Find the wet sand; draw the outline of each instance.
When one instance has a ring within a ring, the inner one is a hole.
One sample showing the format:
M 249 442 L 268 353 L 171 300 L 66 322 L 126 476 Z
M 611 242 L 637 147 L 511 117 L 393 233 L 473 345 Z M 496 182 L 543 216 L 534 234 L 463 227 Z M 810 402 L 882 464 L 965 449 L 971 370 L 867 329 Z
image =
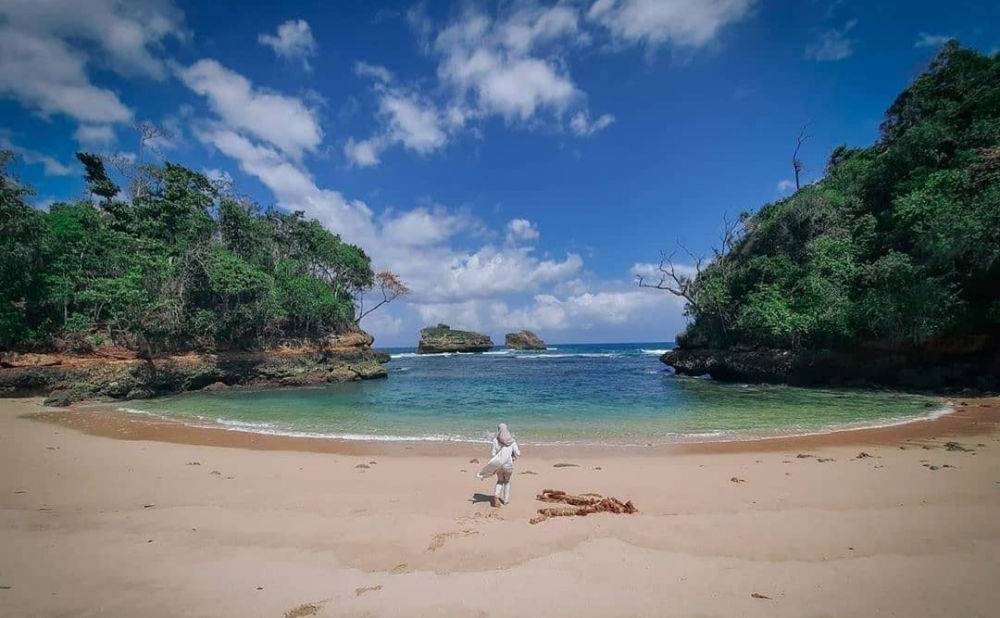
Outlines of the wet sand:
M 648 448 L 526 448 L 515 472 L 512 505 L 495 510 L 486 502 L 493 486 L 473 476 L 489 453 L 477 444 L 371 443 L 256 435 L 89 410 L 46 412 L 33 400 L 0 400 L 0 615 L 220 616 L 465 615 L 627 616 L 993 616 L 1000 598 L 1000 401 L 975 399 L 956 402 L 956 412 L 932 421 L 806 437 Z M 632 499 L 639 514 L 555 518 L 536 525 L 527 523 L 544 504 L 533 497 L 546 488 Z
M 113 406 L 91 405 L 67 409 L 38 409 L 28 414 L 29 418 L 54 423 L 93 435 L 129 440 L 144 440 L 182 444 L 263 450 L 281 450 L 338 454 L 457 456 L 482 453 L 482 445 L 462 442 L 402 441 L 372 441 L 265 434 L 214 426 L 197 426 L 178 421 L 146 415 L 123 413 Z M 1000 398 L 958 399 L 947 404 L 951 412 L 909 422 L 876 427 L 850 429 L 806 435 L 739 440 L 650 445 L 646 446 L 592 445 L 567 446 L 526 444 L 537 454 L 557 457 L 563 453 L 593 456 L 649 455 L 714 453 L 762 452 L 844 445 L 886 444 L 911 440 L 933 440 L 939 435 L 955 436 L 988 433 L 1000 422 Z

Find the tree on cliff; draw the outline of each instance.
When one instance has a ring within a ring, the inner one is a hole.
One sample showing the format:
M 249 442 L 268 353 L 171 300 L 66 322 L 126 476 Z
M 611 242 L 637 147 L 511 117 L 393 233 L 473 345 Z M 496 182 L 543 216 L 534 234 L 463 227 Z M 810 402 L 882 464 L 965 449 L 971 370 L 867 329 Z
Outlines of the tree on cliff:
M 726 347 L 739 344 L 792 349 L 803 347 L 849 347 L 861 341 L 881 341 L 891 345 L 920 345 L 949 336 L 972 334 L 1000 337 L 1000 55 L 986 56 L 947 43 L 926 71 L 889 106 L 878 143 L 868 148 L 837 147 L 831 155 L 823 179 L 741 218 L 742 224 L 721 252 L 695 274 L 678 271 L 669 259 L 663 261 L 663 288 L 686 298 L 691 324 L 678 339 L 682 346 Z
M 376 287 L 380 296 L 376 301 L 374 305 L 366 310 L 364 308 L 364 294 L 359 295 L 356 302 L 356 322 L 360 323 L 362 319 L 374 311 L 389 303 L 401 297 L 409 294 L 410 290 L 398 275 L 390 271 L 382 271 L 375 274 L 375 279 Z
M 386 282 L 374 275 L 368 255 L 302 214 L 266 209 L 222 192 L 201 173 L 170 163 L 144 166 L 143 190 L 127 200 L 117 199 L 119 191 L 99 156 L 80 152 L 90 193 L 101 198 L 99 205 L 86 200 L 52 205 L 47 212 L 36 210 L 24 201 L 29 192 L 6 170 L 12 154 L 0 153 L 0 348 L 87 350 L 106 343 L 154 351 L 261 348 L 288 340 L 318 339 L 356 326 L 354 299 L 377 284 L 384 291 Z

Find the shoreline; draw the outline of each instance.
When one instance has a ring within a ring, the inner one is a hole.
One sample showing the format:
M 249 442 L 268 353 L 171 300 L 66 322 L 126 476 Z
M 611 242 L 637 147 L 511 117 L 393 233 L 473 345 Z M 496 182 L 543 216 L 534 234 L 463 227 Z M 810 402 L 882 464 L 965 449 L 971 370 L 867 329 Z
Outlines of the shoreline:
M 302 436 L 257 432 L 252 429 L 201 425 L 150 414 L 142 414 L 101 406 L 58 409 L 44 408 L 40 398 L 28 398 L 39 409 L 27 415 L 31 419 L 68 427 L 88 434 L 124 440 L 136 440 L 257 450 L 369 455 L 415 454 L 449 456 L 480 451 L 484 442 L 427 439 L 373 440 L 317 436 Z M 639 445 L 615 444 L 535 444 L 524 442 L 536 453 L 554 456 L 570 453 L 581 453 L 593 456 L 640 456 L 644 455 L 767 452 L 849 445 L 884 445 L 910 441 L 931 440 L 943 435 L 958 436 L 994 432 L 1000 425 L 1000 397 L 957 399 L 947 403 L 948 407 L 924 416 L 873 426 L 849 427 L 792 435 L 754 436 L 743 438 Z
M 0 615 L 287 616 L 430 615 L 515 617 L 534 607 L 551 616 L 731 616 L 794 618 L 822 609 L 824 616 L 992 616 L 1000 602 L 1000 562 L 1000 400 L 958 400 L 955 412 L 933 420 L 807 437 L 638 449 L 525 446 L 516 465 L 510 505 L 491 508 L 492 481 L 476 479 L 475 472 L 491 451 L 483 444 L 392 444 L 282 438 L 138 419 L 125 413 L 43 409 L 38 399 L 0 399 L 0 562 Z M 530 523 L 547 504 L 535 498 L 547 489 L 632 500 L 638 514 L 601 513 Z M 495 603 L 498 588 L 508 602 Z

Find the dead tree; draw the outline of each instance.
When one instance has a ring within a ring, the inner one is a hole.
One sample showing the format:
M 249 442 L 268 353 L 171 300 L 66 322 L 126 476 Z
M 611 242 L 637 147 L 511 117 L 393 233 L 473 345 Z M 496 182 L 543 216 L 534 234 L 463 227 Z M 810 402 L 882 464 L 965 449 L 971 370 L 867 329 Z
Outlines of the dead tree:
M 804 165 L 799 157 L 799 153 L 802 146 L 811 136 L 806 133 L 807 125 L 803 125 L 798 136 L 793 154 L 792 161 L 796 190 L 800 190 L 800 175 L 804 168 Z
M 677 246 L 690 258 L 689 265 L 682 265 L 675 262 L 676 250 L 668 254 L 661 252 L 661 258 L 657 267 L 658 279 L 654 282 L 648 281 L 644 275 L 637 274 L 636 279 L 639 287 L 658 289 L 666 291 L 685 300 L 690 308 L 698 312 L 700 308 L 697 296 L 697 281 L 705 264 L 705 257 L 694 253 L 678 240 Z M 712 248 L 712 262 L 726 268 L 725 256 L 734 250 L 744 231 L 744 217 L 731 218 L 725 213 L 718 246 Z
M 169 140 L 173 138 L 172 132 L 161 126 L 149 121 L 140 121 L 133 125 L 137 141 L 137 149 L 135 154 L 120 151 L 103 155 L 102 158 L 106 164 L 114 168 L 117 172 L 126 182 L 130 196 L 134 199 L 140 197 L 146 193 L 151 182 L 150 172 L 145 153 L 150 152 L 160 159 L 164 158 L 158 143 L 164 140 Z
M 357 317 L 355 321 L 357 324 L 366 316 L 382 306 L 410 293 L 410 289 L 405 284 L 398 275 L 390 271 L 383 271 L 375 274 L 375 283 L 382 297 L 377 303 L 365 311 L 363 305 L 364 300 L 363 295 L 359 295 L 357 302 Z
M 689 267 L 679 265 L 674 261 L 675 251 L 668 254 L 662 253 L 657 269 L 659 274 L 657 282 L 647 282 L 644 275 L 637 274 L 636 279 L 639 287 L 658 289 L 666 291 L 685 300 L 692 307 L 697 309 L 698 305 L 694 285 L 701 272 L 704 258 L 695 256 L 685 248 L 689 257 L 693 258 L 694 264 Z

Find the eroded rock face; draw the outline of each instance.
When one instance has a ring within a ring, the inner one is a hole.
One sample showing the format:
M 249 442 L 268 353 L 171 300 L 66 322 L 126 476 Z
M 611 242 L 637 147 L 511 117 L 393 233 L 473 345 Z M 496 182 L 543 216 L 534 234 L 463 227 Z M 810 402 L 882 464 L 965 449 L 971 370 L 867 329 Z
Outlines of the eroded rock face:
M 490 350 L 494 345 L 490 337 L 479 333 L 452 329 L 447 324 L 438 324 L 437 326 L 421 329 L 421 337 L 418 347 L 417 354 L 424 354 L 452 352 L 482 352 Z
M 678 348 L 665 353 L 660 360 L 673 368 L 678 375 L 708 375 L 717 380 L 726 381 L 783 383 L 801 386 L 887 387 L 930 392 L 956 392 L 969 389 L 986 393 L 1000 391 L 1000 354 L 987 348 L 959 352 L 929 350 L 886 350 L 869 348 L 846 351 L 824 350 L 809 350 L 797 351 L 743 348 L 722 349 L 706 348 Z
M 505 334 L 505 345 L 509 348 L 523 350 L 542 350 L 546 349 L 546 345 L 544 341 L 534 333 L 528 330 L 523 330 L 512 333 Z
M 390 355 L 370 349 L 372 338 L 361 330 L 336 337 L 317 346 L 303 346 L 251 352 L 195 353 L 158 357 L 150 361 L 141 359 L 115 359 L 77 356 L 60 358 L 58 363 L 6 366 L 0 369 L 0 396 L 48 395 L 51 405 L 65 405 L 86 399 L 137 399 L 201 389 L 220 390 L 230 387 L 255 387 L 259 388 L 310 385 L 386 377 L 388 371 L 383 367 Z

